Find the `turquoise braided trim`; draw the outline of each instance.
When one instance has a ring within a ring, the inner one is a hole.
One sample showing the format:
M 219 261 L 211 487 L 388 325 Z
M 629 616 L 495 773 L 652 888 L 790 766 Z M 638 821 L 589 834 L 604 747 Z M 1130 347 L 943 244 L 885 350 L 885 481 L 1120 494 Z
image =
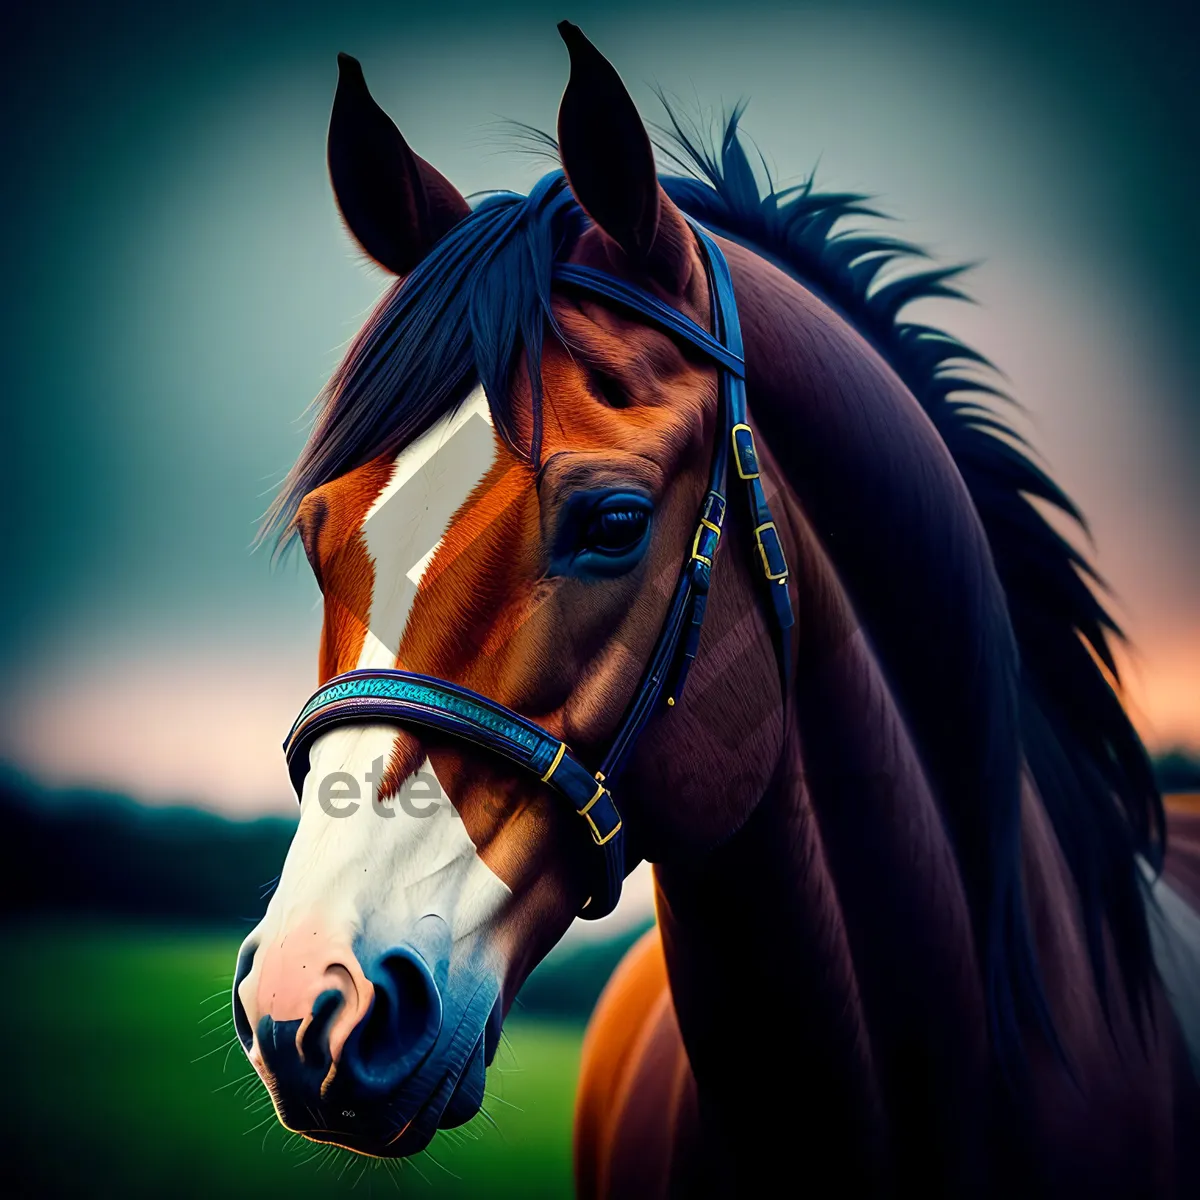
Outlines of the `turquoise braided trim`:
M 506 737 L 532 752 L 547 742 L 558 742 L 547 734 L 539 735 L 493 711 L 488 707 L 452 693 L 412 681 L 381 677 L 370 677 L 344 680 L 332 684 L 317 693 L 302 710 L 296 722 L 297 727 L 315 712 L 333 703 L 346 700 L 380 698 L 420 704 L 431 709 L 456 715 L 471 723 L 491 730 Z

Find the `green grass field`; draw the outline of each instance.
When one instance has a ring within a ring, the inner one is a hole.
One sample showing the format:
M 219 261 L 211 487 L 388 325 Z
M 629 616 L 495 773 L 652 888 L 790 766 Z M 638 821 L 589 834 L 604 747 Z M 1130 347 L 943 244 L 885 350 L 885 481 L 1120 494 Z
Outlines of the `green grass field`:
M 280 1129 L 256 1080 L 243 1081 L 251 1069 L 230 1037 L 228 992 L 236 945 L 234 936 L 73 922 L 5 927 L 5 1029 L 4 1148 L 0 1163 L 0 1189 L 11 1195 L 270 1197 L 415 1195 L 547 1197 L 571 1195 L 570 1133 L 582 1027 L 515 1016 L 506 1024 L 507 1040 L 488 1075 L 487 1114 L 460 1130 L 440 1134 L 428 1152 L 397 1167 L 318 1148 Z

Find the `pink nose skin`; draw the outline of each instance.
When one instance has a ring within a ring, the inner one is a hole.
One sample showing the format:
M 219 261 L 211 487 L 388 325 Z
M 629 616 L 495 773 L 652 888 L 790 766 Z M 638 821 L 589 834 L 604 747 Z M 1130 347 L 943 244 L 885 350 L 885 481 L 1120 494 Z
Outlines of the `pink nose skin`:
M 239 994 L 252 1030 L 256 1030 L 263 1015 L 277 1022 L 300 1021 L 295 1046 L 303 1059 L 303 1039 L 313 1015 L 316 998 L 331 990 L 341 993 L 343 1002 L 328 1031 L 328 1050 L 335 1068 L 347 1038 L 371 1007 L 374 990 L 345 939 L 334 936 L 315 918 L 293 925 L 276 940 L 258 947 L 255 964 L 256 970 L 239 986 Z M 257 1069 L 263 1066 L 257 1043 L 249 1056 Z

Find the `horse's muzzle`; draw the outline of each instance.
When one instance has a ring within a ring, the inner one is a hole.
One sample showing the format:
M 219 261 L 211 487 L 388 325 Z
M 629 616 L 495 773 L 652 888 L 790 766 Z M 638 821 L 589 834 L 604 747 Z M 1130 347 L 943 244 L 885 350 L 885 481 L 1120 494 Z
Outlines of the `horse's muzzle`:
M 332 962 L 314 946 L 288 963 L 290 990 L 281 998 L 278 979 L 267 964 L 255 973 L 257 987 L 247 988 L 258 949 L 248 944 L 239 960 L 233 995 L 235 1027 L 248 1057 L 267 1086 L 282 1124 L 310 1139 L 377 1156 L 401 1157 L 424 1150 L 438 1129 L 461 1125 L 477 1113 L 483 1101 L 485 1070 L 498 1044 L 501 1015 L 497 987 L 490 974 L 458 970 L 452 985 L 446 957 L 428 955 L 431 948 L 407 944 L 351 962 L 344 948 Z M 307 981 L 311 998 L 301 998 Z

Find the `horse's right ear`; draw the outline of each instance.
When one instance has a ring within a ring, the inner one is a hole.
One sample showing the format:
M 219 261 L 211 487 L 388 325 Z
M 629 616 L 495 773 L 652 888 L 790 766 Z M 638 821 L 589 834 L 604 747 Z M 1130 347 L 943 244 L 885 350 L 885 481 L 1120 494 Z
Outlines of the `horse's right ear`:
M 678 294 L 689 276 L 692 239 L 684 219 L 659 186 L 651 142 L 634 103 L 617 71 L 576 26 L 565 20 L 557 26 L 570 54 L 570 78 L 559 107 L 558 137 L 561 160 L 571 191 L 585 212 L 633 266 L 645 270 L 672 294 Z
M 370 96 L 359 61 L 348 55 L 338 54 L 339 78 L 329 127 L 327 149 L 329 171 L 337 203 L 348 228 L 363 250 L 380 265 L 398 275 L 406 275 L 422 260 L 439 238 L 471 212 L 466 200 L 436 169 L 412 152 L 394 123 Z

